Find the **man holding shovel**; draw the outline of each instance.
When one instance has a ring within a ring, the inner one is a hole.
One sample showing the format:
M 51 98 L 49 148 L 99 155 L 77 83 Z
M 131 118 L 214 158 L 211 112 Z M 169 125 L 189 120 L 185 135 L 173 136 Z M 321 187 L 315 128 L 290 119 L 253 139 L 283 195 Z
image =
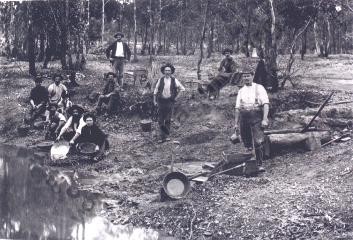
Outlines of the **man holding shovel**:
M 239 90 L 238 95 L 236 100 L 235 113 L 235 123 L 234 127 L 237 132 L 240 124 L 240 130 L 241 138 L 247 150 L 255 152 L 257 167 L 258 165 L 258 171 L 264 171 L 262 166 L 263 156 L 264 128 L 268 126 L 269 99 L 266 91 L 264 87 L 259 84 L 253 83 L 253 72 L 248 71 L 242 73 L 242 77 L 245 85 Z

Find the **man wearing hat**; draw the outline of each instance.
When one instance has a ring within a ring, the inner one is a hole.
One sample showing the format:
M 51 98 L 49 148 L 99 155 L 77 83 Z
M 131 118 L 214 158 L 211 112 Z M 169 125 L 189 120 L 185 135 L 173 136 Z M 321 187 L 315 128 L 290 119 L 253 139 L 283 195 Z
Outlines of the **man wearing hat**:
M 80 106 L 75 104 L 70 107 L 67 111 L 68 115 L 70 116 L 63 127 L 62 128 L 56 140 L 61 140 L 59 139 L 63 138 L 68 141 L 70 141 L 73 137 L 74 136 L 76 131 L 81 127 L 82 128 L 85 124 L 83 117 L 84 109 Z
M 60 82 L 64 79 L 63 78 L 60 74 L 54 74 L 52 78 L 54 82 L 48 87 L 49 99 L 49 103 L 53 103 L 57 104 L 59 108 L 65 108 L 70 104 L 68 91 L 65 85 Z
M 46 105 L 48 101 L 48 93 L 47 89 L 43 86 L 41 85 L 43 80 L 40 76 L 38 76 L 34 79 L 35 83 L 35 87 L 31 90 L 30 95 L 30 106 L 31 108 L 29 114 L 30 116 L 25 118 L 25 122 L 31 124 L 39 117 L 44 114 L 46 109 Z
M 122 39 L 124 37 L 124 33 L 119 32 L 114 35 L 116 39 L 106 50 L 106 54 L 107 58 L 109 58 L 113 66 L 113 69 L 115 73 L 118 77 L 119 85 L 123 87 L 123 81 L 124 67 L 125 61 L 130 61 L 131 53 L 131 52 L 127 43 L 123 42 Z
M 107 114 L 113 114 L 117 112 L 117 111 L 120 98 L 119 90 L 120 92 L 120 87 L 115 81 L 116 77 L 115 73 L 111 72 L 107 72 L 109 73 L 105 74 L 106 83 L 103 90 L 102 94 L 99 95 L 97 104 L 96 109 L 97 114 L 101 113 L 102 111 L 102 107 L 103 103 L 107 105 L 106 110 L 107 110 Z
M 263 149 L 264 137 L 264 128 L 268 126 L 269 99 L 265 88 L 261 85 L 253 82 L 254 73 L 250 71 L 246 71 L 242 73 L 242 77 L 245 85 L 239 90 L 236 101 L 235 112 L 235 124 L 234 128 L 237 130 L 239 127 L 238 122 L 240 122 L 240 130 L 241 138 L 244 144 L 248 151 L 254 151 L 256 156 L 256 160 L 260 171 L 264 170 L 261 166 L 262 164 L 264 153 Z
M 160 131 L 161 138 L 158 143 L 161 143 L 170 140 L 168 136 L 170 133 L 170 129 L 172 113 L 174 104 L 179 92 L 185 90 L 184 86 L 174 77 L 172 75 L 175 71 L 174 65 L 167 63 L 161 67 L 161 71 L 164 76 L 157 81 L 154 92 L 154 96 L 153 100 L 155 106 L 158 106 L 158 114 L 159 112 L 158 120 Z
M 223 50 L 222 54 L 226 57 L 222 60 L 218 69 L 219 72 L 217 76 L 213 78 L 211 82 L 208 84 L 207 88 L 208 94 L 209 92 L 209 97 L 211 100 L 216 98 L 219 94 L 220 89 L 221 89 L 230 82 L 231 79 L 233 75 L 237 71 L 237 67 L 235 62 L 231 56 L 232 52 L 232 50 L 227 48 Z

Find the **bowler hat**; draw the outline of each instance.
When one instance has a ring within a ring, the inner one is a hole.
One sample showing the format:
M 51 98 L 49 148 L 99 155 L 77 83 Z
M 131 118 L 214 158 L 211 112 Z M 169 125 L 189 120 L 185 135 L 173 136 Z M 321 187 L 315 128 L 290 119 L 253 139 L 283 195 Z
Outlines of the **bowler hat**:
M 170 63 L 165 63 L 167 64 L 163 65 L 160 69 L 163 74 L 164 74 L 164 71 L 166 67 L 169 67 L 171 70 L 172 75 L 175 71 L 175 67 Z
M 116 39 L 119 34 L 123 39 L 124 35 L 122 32 L 121 32 L 117 32 L 114 36 Z
M 75 104 L 71 106 L 67 111 L 67 112 L 69 115 L 73 115 L 73 111 L 75 110 L 79 110 L 78 111 L 80 115 L 83 114 L 84 110 L 83 107 L 82 107 L 79 105 Z
M 225 55 L 228 51 L 231 55 L 233 52 L 230 48 L 225 48 L 224 50 L 223 48 L 222 54 Z

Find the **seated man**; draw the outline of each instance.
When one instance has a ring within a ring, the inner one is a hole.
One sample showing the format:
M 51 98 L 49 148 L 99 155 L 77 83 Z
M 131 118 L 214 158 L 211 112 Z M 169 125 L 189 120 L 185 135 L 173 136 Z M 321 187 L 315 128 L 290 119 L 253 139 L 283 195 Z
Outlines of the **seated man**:
M 67 111 L 68 115 L 70 115 L 70 116 L 65 124 L 62 128 L 56 140 L 58 141 L 62 138 L 68 141 L 70 141 L 74 136 L 76 132 L 80 127 L 82 128 L 85 124 L 83 117 L 84 110 L 81 106 L 77 105 L 72 105 Z
M 63 84 L 60 82 L 64 79 L 63 78 L 60 74 L 54 74 L 52 78 L 53 78 L 54 83 L 53 83 L 48 87 L 49 99 L 49 103 L 53 103 L 57 104 L 59 108 L 64 110 L 69 107 L 72 103 L 70 102 L 67 87 Z
M 232 57 L 231 58 L 232 50 L 227 48 L 225 49 L 224 49 L 222 54 L 226 56 L 225 57 L 221 62 L 219 68 L 218 67 L 219 74 L 211 80 L 211 81 L 207 86 L 207 92 L 209 93 L 209 97 L 211 100 L 217 98 L 219 95 L 219 91 L 225 86 L 229 83 L 232 77 L 236 72 L 237 71 L 236 66 L 236 64 Z M 203 93 L 204 89 L 199 89 L 199 93 Z
M 64 125 L 66 121 L 66 119 L 64 115 L 59 112 L 58 111 L 58 105 L 54 103 L 50 103 L 48 107 L 48 111 L 46 113 L 46 130 L 45 139 L 49 140 L 49 139 L 53 140 L 57 138 L 58 134 L 59 134 L 61 129 Z
M 88 113 L 84 115 L 83 120 L 85 121 L 86 125 L 81 128 L 78 128 L 74 137 L 70 140 L 70 145 L 76 145 L 80 143 L 94 143 L 96 146 L 96 153 L 93 159 L 94 161 L 98 161 L 102 158 L 104 154 L 104 150 L 108 148 L 108 144 L 107 137 L 102 131 L 96 124 L 96 118 L 93 114 L 89 113 Z
M 107 109 L 107 114 L 113 114 L 117 112 L 117 110 L 120 98 L 119 92 L 120 88 L 120 86 L 116 84 L 115 80 L 116 76 L 117 75 L 112 72 L 110 72 L 106 74 L 105 78 L 107 81 L 104 87 L 103 92 L 98 98 L 98 102 L 96 108 L 97 115 L 98 114 L 102 112 L 102 105 L 103 103 L 107 104 L 106 110 Z
M 39 117 L 44 115 L 46 109 L 46 105 L 48 101 L 48 93 L 47 89 L 43 86 L 41 86 L 42 81 L 43 81 L 41 77 L 37 76 L 34 80 L 36 86 L 31 90 L 30 95 L 30 104 L 31 110 L 30 108 L 29 116 L 25 118 L 25 123 L 33 125 L 34 121 Z

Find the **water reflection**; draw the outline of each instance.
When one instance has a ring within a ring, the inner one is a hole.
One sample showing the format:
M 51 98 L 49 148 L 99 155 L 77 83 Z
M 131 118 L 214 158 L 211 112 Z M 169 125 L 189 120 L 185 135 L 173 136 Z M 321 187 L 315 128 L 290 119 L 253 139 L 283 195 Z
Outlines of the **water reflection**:
M 102 206 L 99 200 L 99 195 L 84 191 L 79 191 L 70 177 L 56 170 L 53 170 L 43 165 L 45 159 L 34 155 L 32 151 L 22 148 L 17 148 L 12 146 L 0 145 L 0 239 L 7 238 L 26 239 L 30 240 L 34 239 L 75 239 L 80 240 L 99 239 L 150 240 L 161 239 L 156 231 L 123 226 L 112 225 L 110 222 L 103 218 L 95 216 L 95 212 L 101 210 Z

